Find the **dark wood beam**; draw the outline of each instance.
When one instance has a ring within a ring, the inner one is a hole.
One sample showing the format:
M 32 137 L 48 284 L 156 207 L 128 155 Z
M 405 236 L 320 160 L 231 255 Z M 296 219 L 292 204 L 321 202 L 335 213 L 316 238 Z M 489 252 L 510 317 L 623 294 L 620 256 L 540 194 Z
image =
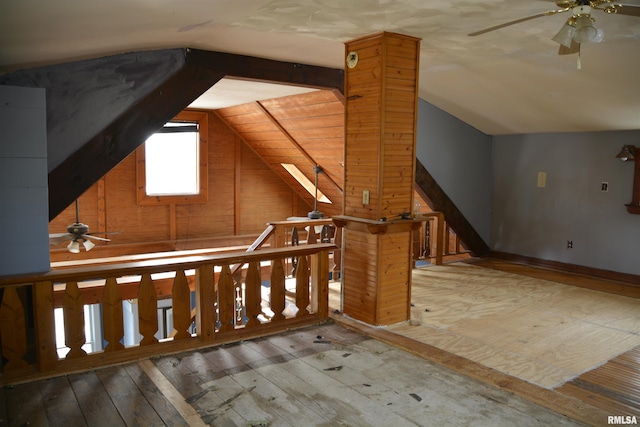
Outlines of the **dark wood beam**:
M 343 70 L 270 60 L 226 53 L 212 52 L 194 49 L 185 49 L 186 63 L 173 75 L 110 123 L 104 123 L 105 127 L 57 166 L 49 172 L 49 219 L 54 218 L 110 170 L 138 147 L 150 135 L 185 108 L 224 76 L 338 90 L 343 91 Z M 82 123 L 70 123 L 67 125 L 82 126 Z M 108 67 L 108 62 L 99 66 Z
M 130 154 L 152 134 L 223 77 L 223 73 L 195 66 L 187 63 L 177 72 L 127 111 L 117 118 L 49 173 L 49 220 L 54 218 L 110 170 Z
M 187 62 L 196 65 L 215 71 L 223 72 L 227 77 L 235 77 L 262 81 L 277 82 L 308 87 L 314 87 L 326 89 L 336 89 L 342 94 L 344 90 L 344 73 L 343 69 L 338 69 L 265 59 L 241 55 L 192 49 L 187 49 Z
M 415 189 L 429 205 L 432 210 L 443 212 L 445 219 L 449 225 L 456 233 L 475 256 L 485 256 L 489 253 L 490 248 L 467 220 L 457 207 L 446 194 L 418 159 L 416 159 L 416 172 Z

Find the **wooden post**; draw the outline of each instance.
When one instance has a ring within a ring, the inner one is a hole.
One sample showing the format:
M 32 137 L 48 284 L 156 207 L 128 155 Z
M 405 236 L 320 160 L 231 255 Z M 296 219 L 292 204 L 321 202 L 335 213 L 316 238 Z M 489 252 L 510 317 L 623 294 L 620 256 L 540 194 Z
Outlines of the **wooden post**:
M 394 33 L 383 32 L 348 42 L 345 46 L 346 67 L 345 72 L 345 151 L 344 216 L 350 218 L 346 222 L 344 256 L 344 290 L 343 309 L 345 313 L 359 320 L 376 325 L 397 323 L 409 319 L 412 260 L 412 227 L 383 227 L 387 223 L 409 219 L 414 211 L 415 143 L 419 62 L 419 39 Z

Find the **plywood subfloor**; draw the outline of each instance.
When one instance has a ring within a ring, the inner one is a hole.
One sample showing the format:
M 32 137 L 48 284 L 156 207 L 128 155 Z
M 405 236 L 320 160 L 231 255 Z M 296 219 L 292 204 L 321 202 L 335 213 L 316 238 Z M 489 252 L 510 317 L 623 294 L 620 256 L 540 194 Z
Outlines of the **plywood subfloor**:
M 633 348 L 640 345 L 640 300 L 576 287 L 462 263 L 455 263 L 441 266 L 431 266 L 414 270 L 412 300 L 420 318 L 420 327 L 405 323 L 389 326 L 389 330 L 466 358 L 502 372 L 546 388 L 555 388 Z
M 483 384 L 377 340 L 332 323 L 255 340 L 113 367 L 0 389 L 0 418 L 9 426 L 165 426 L 462 426 L 577 426 L 581 424 L 505 391 Z

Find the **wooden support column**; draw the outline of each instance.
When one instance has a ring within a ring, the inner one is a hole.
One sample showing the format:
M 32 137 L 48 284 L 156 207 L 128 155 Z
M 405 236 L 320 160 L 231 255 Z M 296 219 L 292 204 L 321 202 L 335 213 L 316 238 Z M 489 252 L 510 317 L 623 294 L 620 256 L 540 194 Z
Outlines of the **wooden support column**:
M 382 32 L 346 43 L 345 94 L 345 156 L 344 215 L 337 220 L 345 227 L 343 309 L 345 314 L 367 323 L 378 325 L 396 323 L 409 319 L 412 258 L 412 231 L 418 223 L 413 221 L 415 166 L 415 148 L 420 40 L 416 38 L 388 32 Z

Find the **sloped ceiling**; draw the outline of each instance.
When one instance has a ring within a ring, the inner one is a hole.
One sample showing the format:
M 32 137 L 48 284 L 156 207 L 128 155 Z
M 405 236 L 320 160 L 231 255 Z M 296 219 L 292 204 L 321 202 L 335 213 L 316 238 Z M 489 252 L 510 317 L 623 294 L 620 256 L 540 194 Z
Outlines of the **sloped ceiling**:
M 421 38 L 420 97 L 489 135 L 527 133 L 639 129 L 640 109 L 640 17 L 595 13 L 596 24 L 605 31 L 602 43 L 583 45 L 581 59 L 582 67 L 578 70 L 576 55 L 557 56 L 558 46 L 551 39 L 567 19 L 568 12 L 542 17 L 471 38 L 469 33 L 509 21 L 558 9 L 553 1 L 471 0 L 190 0 L 180 1 L 116 0 L 97 2 L 20 0 L 4 2 L 0 16 L 0 71 L 99 57 L 117 53 L 179 47 L 190 47 L 335 68 L 344 68 L 344 42 L 383 30 L 397 32 Z M 625 4 L 640 5 L 640 0 L 623 0 Z
M 319 210 L 328 216 L 339 215 L 342 210 L 344 131 L 344 108 L 339 91 L 323 90 L 299 95 L 295 95 L 234 106 L 216 110 L 217 114 L 251 147 L 254 152 L 311 206 L 315 200 L 281 164 L 286 163 L 293 164 L 313 183 L 315 179 L 314 166 L 318 165 L 323 169 L 318 178 L 318 188 L 332 203 L 320 203 Z

